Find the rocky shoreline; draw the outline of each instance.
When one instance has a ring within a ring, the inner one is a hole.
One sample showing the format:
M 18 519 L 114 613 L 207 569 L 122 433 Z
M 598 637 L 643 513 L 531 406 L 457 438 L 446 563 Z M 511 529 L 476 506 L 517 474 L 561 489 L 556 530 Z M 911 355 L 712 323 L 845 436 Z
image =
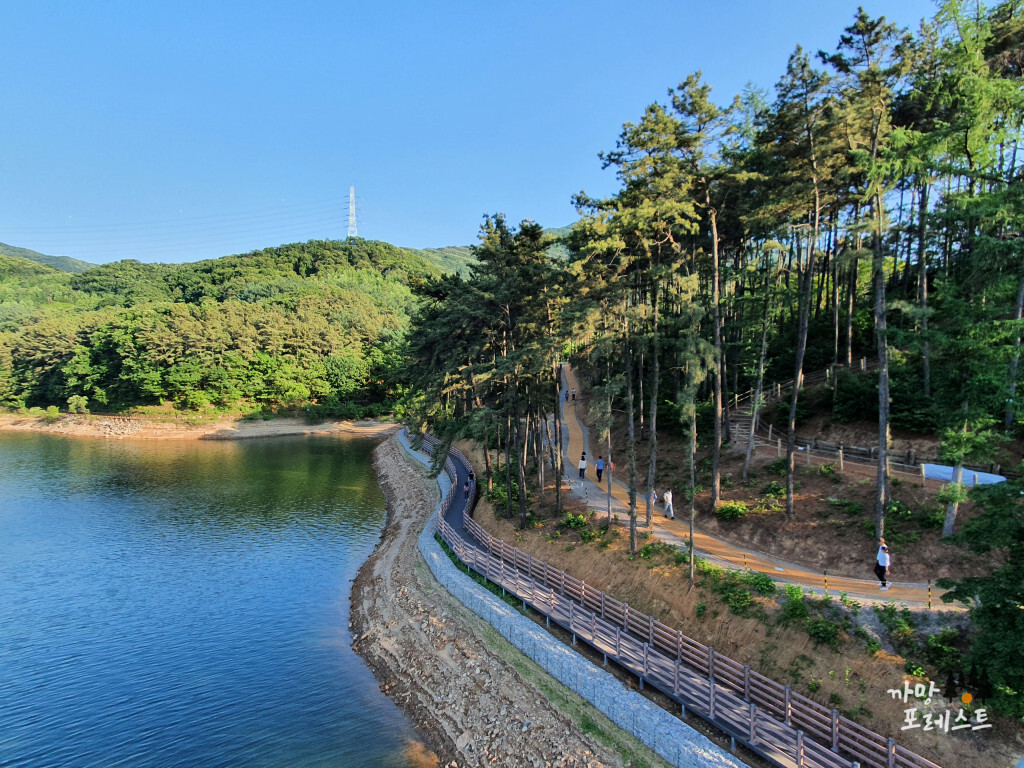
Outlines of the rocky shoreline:
M 383 690 L 409 715 L 433 754 L 420 753 L 425 765 L 466 766 L 557 766 L 589 768 L 624 764 L 618 753 L 589 736 L 571 716 L 551 703 L 549 685 L 556 685 L 502 639 L 492 627 L 465 608 L 433 579 L 417 549 L 417 539 L 439 499 L 437 485 L 404 454 L 394 437 L 379 445 L 374 454 L 374 465 L 388 502 L 387 522 L 378 547 L 360 571 L 352 589 L 351 627 L 355 648 L 375 674 Z
M 313 424 L 301 418 L 275 418 L 268 420 L 235 420 L 226 419 L 195 423 L 171 420 L 158 420 L 132 416 L 63 414 L 52 421 L 36 416 L 9 413 L 0 415 L 0 432 L 28 432 L 87 438 L 158 440 L 228 440 L 309 434 L 341 434 L 370 437 L 384 436 L 399 429 L 397 424 L 370 420 L 362 421 L 338 421 Z

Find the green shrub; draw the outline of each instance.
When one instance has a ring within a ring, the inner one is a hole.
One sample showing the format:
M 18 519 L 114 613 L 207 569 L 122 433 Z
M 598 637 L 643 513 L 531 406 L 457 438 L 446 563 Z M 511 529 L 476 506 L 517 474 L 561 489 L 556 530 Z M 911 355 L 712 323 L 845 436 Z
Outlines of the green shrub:
M 754 571 L 748 571 L 740 577 L 742 581 L 750 586 L 759 594 L 765 596 L 771 596 L 776 593 L 777 587 L 774 581 L 766 574 Z
M 895 647 L 903 653 L 915 647 L 915 630 L 916 622 L 913 615 L 909 609 L 900 609 L 891 601 L 883 606 L 874 606 L 874 610 L 881 623 L 889 633 Z
M 776 475 L 781 477 L 785 477 L 787 473 L 787 458 L 778 458 L 777 460 L 766 465 L 764 469 L 767 473 Z
M 863 512 L 863 508 L 861 504 L 854 501 L 831 497 L 826 500 L 830 505 L 842 511 L 849 516 L 859 515 Z
M 730 590 L 726 596 L 726 602 L 731 612 L 738 615 L 744 615 L 747 609 L 753 602 L 752 596 L 746 591 L 742 589 Z
M 909 520 L 913 518 L 913 512 L 903 503 L 897 500 L 893 500 L 886 505 L 886 513 L 888 517 L 900 520 Z
M 828 463 L 821 465 L 817 468 L 817 473 L 822 476 L 827 477 L 831 477 L 837 474 L 837 469 L 836 464 Z
M 835 623 L 827 619 L 815 617 L 811 617 L 807 619 L 806 628 L 809 635 L 817 644 L 822 644 L 827 645 L 834 650 L 838 651 L 840 646 L 840 640 L 841 628 Z
M 650 560 L 653 555 L 653 547 L 650 543 L 640 548 L 638 555 L 643 559 Z
M 44 419 L 47 424 L 56 422 L 60 417 L 60 412 L 57 406 L 50 405 L 46 409 Z
M 785 486 L 775 481 L 771 481 L 764 489 L 762 492 L 765 497 L 772 499 L 778 499 L 785 498 L 787 494 Z
M 72 395 L 67 399 L 68 409 L 70 413 L 88 413 L 88 398 L 81 395 Z
M 696 604 L 695 613 L 697 618 L 702 618 L 707 611 L 708 606 L 706 602 L 699 602 Z
M 963 664 L 962 652 L 954 645 L 959 638 L 959 632 L 954 628 L 948 627 L 933 635 L 927 637 L 925 647 L 926 660 L 938 669 L 940 673 L 959 672 Z
M 558 523 L 559 527 L 563 527 L 575 530 L 586 528 L 589 524 L 588 517 L 582 514 L 576 516 L 568 512 L 563 519 Z
M 786 600 L 783 604 L 777 618 L 778 623 L 785 626 L 805 621 L 809 617 L 809 612 L 805 602 L 803 590 L 799 585 L 787 584 L 785 588 Z
M 715 512 L 718 517 L 723 520 L 736 520 L 746 515 L 749 511 L 745 502 L 741 501 L 724 501 L 716 508 Z

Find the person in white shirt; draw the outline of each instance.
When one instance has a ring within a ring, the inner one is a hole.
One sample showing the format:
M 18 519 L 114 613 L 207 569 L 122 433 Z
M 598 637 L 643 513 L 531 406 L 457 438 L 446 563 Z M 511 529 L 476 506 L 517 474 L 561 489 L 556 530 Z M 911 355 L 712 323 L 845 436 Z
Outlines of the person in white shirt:
M 880 547 L 876 558 L 875 573 L 880 582 L 880 589 L 885 592 L 889 587 L 887 582 L 891 564 L 891 558 L 887 546 L 883 543 Z
M 584 452 L 581 456 L 578 466 L 580 479 L 585 479 L 585 474 L 587 466 L 586 453 Z
M 668 489 L 664 494 L 663 498 L 665 506 L 665 516 L 671 519 L 674 519 L 673 496 L 671 489 Z

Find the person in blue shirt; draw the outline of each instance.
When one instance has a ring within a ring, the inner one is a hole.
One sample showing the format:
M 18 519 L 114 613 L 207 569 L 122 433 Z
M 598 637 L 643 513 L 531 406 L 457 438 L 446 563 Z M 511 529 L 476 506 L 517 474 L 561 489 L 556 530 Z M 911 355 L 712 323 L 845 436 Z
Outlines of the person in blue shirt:
M 597 480 L 599 482 L 601 481 L 603 472 L 605 467 L 605 463 L 602 456 L 599 455 L 599 457 L 595 465 Z

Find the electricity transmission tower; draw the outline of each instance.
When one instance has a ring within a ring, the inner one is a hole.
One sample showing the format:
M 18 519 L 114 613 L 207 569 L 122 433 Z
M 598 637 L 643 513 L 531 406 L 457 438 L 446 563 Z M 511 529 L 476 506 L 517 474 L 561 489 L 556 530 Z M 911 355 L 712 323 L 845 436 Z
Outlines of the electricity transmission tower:
M 358 236 L 357 231 L 356 206 L 354 186 L 350 186 L 348 212 L 348 221 L 347 238 L 355 238 Z

